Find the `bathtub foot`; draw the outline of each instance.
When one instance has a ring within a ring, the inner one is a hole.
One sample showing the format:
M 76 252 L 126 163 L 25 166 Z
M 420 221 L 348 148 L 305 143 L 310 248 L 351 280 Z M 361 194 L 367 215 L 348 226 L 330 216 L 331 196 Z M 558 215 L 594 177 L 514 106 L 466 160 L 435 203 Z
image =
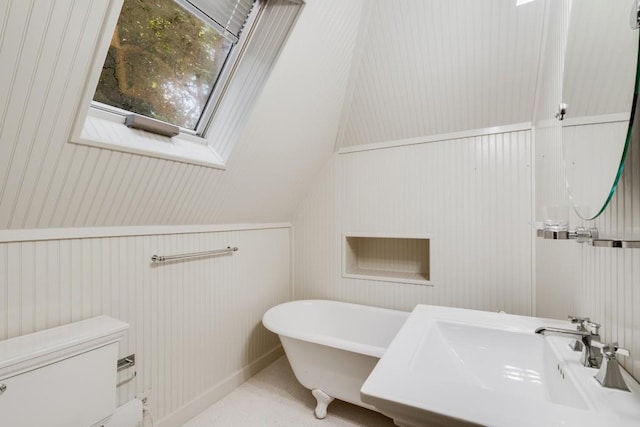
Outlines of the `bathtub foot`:
M 319 419 L 324 419 L 327 414 L 327 408 L 330 403 L 335 399 L 324 392 L 320 389 L 312 389 L 312 395 L 317 399 L 317 405 L 315 409 L 315 416 Z

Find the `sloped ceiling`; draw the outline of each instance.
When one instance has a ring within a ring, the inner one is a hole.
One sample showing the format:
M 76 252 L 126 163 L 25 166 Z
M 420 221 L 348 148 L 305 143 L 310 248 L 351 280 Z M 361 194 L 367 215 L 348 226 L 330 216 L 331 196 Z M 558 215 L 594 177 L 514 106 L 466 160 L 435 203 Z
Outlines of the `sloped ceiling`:
M 289 221 L 313 178 L 336 147 L 340 147 L 529 121 L 534 103 L 543 18 L 544 2 L 538 1 L 516 9 L 514 0 L 306 0 L 306 5 L 264 89 L 224 171 L 181 163 L 71 144 L 68 139 L 81 98 L 105 15 L 110 7 L 118 7 L 120 0 L 64 1 L 28 0 L 0 3 L 0 125 L 0 230 L 33 228 L 210 224 Z
M 532 121 L 544 15 L 544 1 L 539 1 L 516 7 L 516 0 L 368 0 L 359 36 L 359 45 L 351 81 L 349 99 L 345 106 L 339 138 L 337 148 Z
M 121 0 L 69 1 L 26 0 L 0 3 L 0 176 L 0 229 L 230 223 L 287 221 L 312 177 L 332 153 L 343 103 L 362 5 L 362 0 L 308 0 L 304 9 L 264 89 L 224 171 L 182 163 L 72 144 L 68 141 L 103 21 L 110 7 L 119 7 Z
M 564 74 L 572 77 L 562 79 L 562 92 L 563 102 L 568 104 L 567 118 L 623 113 L 629 114 L 633 98 L 637 55 L 625 54 L 638 51 L 638 35 L 636 30 L 632 30 L 629 24 L 629 12 L 631 3 L 625 0 L 602 0 L 586 2 L 576 1 L 572 3 L 567 37 Z

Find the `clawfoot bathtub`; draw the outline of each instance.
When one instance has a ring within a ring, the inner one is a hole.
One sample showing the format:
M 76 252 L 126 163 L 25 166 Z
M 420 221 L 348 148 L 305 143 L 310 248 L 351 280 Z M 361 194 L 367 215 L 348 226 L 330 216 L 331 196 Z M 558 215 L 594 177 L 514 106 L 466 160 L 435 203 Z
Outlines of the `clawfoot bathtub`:
M 316 417 L 321 419 L 326 416 L 328 406 L 334 398 L 374 410 L 372 406 L 362 402 L 360 398 L 360 388 L 408 316 L 407 312 L 327 300 L 300 300 L 281 304 L 272 308 L 265 313 L 262 320 L 265 327 L 274 333 L 278 334 L 295 376 L 303 386 L 311 390 L 317 401 L 315 412 Z

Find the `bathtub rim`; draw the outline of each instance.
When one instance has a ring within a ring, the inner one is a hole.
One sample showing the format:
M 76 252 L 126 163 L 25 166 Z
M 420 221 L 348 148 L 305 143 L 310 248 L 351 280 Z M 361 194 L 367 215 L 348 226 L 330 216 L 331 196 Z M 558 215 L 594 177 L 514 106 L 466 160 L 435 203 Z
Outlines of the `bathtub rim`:
M 318 305 L 335 304 L 352 307 L 358 310 L 384 312 L 393 316 L 403 316 L 405 321 L 409 317 L 410 312 L 405 311 L 352 303 L 342 301 L 321 299 L 305 299 L 285 302 L 272 307 L 264 313 L 262 320 L 263 326 L 270 331 L 282 336 L 342 350 L 379 358 L 384 354 L 387 348 L 375 345 L 362 343 L 334 337 L 301 332 L 292 332 L 275 319 L 277 315 L 278 311 L 282 311 L 286 306 L 306 304 L 316 304 Z

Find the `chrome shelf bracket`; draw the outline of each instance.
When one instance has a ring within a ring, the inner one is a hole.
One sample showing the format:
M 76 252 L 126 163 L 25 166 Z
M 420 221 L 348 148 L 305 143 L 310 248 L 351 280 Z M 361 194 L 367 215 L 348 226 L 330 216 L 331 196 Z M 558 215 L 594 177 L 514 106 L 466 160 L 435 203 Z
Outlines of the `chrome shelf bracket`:
M 640 248 L 640 240 L 629 240 L 609 238 L 604 238 L 599 236 L 598 229 L 594 227 L 590 228 L 580 227 L 576 227 L 576 230 L 557 231 L 541 229 L 537 229 L 537 236 L 545 239 L 560 240 L 574 240 L 579 243 L 586 243 L 591 246 L 597 247 L 620 248 Z

